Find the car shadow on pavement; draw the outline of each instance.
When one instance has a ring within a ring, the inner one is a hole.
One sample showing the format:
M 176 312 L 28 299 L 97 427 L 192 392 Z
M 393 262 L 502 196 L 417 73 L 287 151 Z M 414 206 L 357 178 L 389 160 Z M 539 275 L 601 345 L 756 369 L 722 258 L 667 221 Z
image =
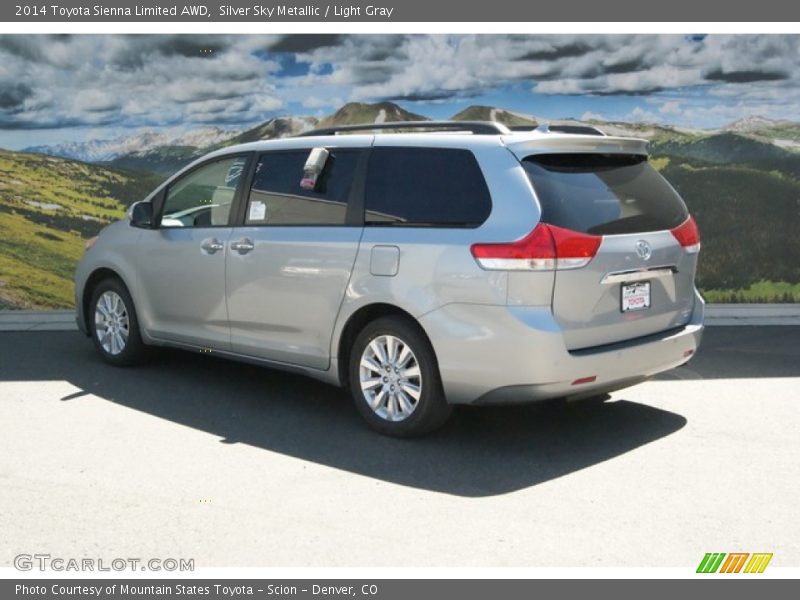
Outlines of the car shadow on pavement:
M 514 407 L 460 408 L 442 430 L 421 439 L 401 440 L 384 437 L 368 430 L 344 392 L 301 376 L 197 354 L 168 350 L 158 351 L 150 363 L 136 368 L 114 368 L 103 363 L 88 340 L 74 332 L 25 333 L 0 334 L 0 382 L 65 380 L 81 390 L 56 400 L 78 402 L 87 394 L 218 436 L 223 444 L 245 444 L 392 483 L 466 497 L 491 496 L 533 486 L 616 457 L 682 429 L 687 420 L 680 415 L 626 400 L 543 404 Z M 53 418 L 58 418 L 58 406 L 53 406 Z

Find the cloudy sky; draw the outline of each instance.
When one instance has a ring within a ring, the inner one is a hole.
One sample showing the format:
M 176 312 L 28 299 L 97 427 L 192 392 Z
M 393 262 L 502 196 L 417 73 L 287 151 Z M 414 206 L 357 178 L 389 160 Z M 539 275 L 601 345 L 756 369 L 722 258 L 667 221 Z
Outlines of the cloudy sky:
M 107 138 L 146 129 L 182 130 L 212 125 L 238 129 L 283 114 L 324 116 L 348 101 L 393 100 L 410 111 L 444 119 L 471 104 L 488 104 L 547 118 L 588 118 L 665 123 L 709 129 L 751 115 L 800 121 L 800 36 L 772 35 L 553 35 L 294 35 L 290 36 L 0 35 L 0 147 L 19 148 L 39 144 Z

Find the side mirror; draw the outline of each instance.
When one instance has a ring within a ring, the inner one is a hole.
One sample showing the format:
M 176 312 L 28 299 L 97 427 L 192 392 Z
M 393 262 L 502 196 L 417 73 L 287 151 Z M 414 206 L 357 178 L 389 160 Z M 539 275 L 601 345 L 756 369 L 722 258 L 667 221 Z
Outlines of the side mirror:
M 130 221 L 130 225 L 134 227 L 149 229 L 153 227 L 153 208 L 151 203 L 149 202 L 140 201 L 133 204 L 130 209 L 129 213 Z

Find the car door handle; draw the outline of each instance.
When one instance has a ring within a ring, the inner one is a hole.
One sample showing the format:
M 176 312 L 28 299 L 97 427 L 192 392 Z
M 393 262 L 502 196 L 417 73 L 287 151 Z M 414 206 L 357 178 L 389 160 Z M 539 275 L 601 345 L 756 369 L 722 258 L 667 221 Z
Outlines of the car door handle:
M 231 249 L 243 255 L 253 250 L 255 246 L 251 240 L 247 238 L 243 238 L 243 239 L 236 242 L 230 244 Z
M 223 249 L 225 245 L 216 238 L 209 238 L 201 241 L 201 249 L 209 254 L 213 254 Z

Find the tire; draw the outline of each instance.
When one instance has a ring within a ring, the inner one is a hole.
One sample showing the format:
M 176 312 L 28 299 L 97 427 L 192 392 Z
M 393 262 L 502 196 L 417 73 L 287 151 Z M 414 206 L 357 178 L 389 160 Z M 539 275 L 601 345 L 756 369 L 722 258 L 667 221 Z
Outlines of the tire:
M 100 282 L 93 290 L 88 315 L 88 323 L 92 340 L 104 361 L 115 366 L 127 366 L 141 363 L 147 357 L 147 349 L 141 338 L 137 316 L 131 296 L 122 282 L 115 278 L 109 278 Z
M 429 342 L 414 323 L 402 317 L 386 316 L 367 324 L 356 338 L 349 356 L 349 388 L 358 411 L 372 428 L 383 434 L 396 437 L 412 437 L 430 432 L 442 426 L 451 414 L 452 408 L 445 399 L 435 355 Z

